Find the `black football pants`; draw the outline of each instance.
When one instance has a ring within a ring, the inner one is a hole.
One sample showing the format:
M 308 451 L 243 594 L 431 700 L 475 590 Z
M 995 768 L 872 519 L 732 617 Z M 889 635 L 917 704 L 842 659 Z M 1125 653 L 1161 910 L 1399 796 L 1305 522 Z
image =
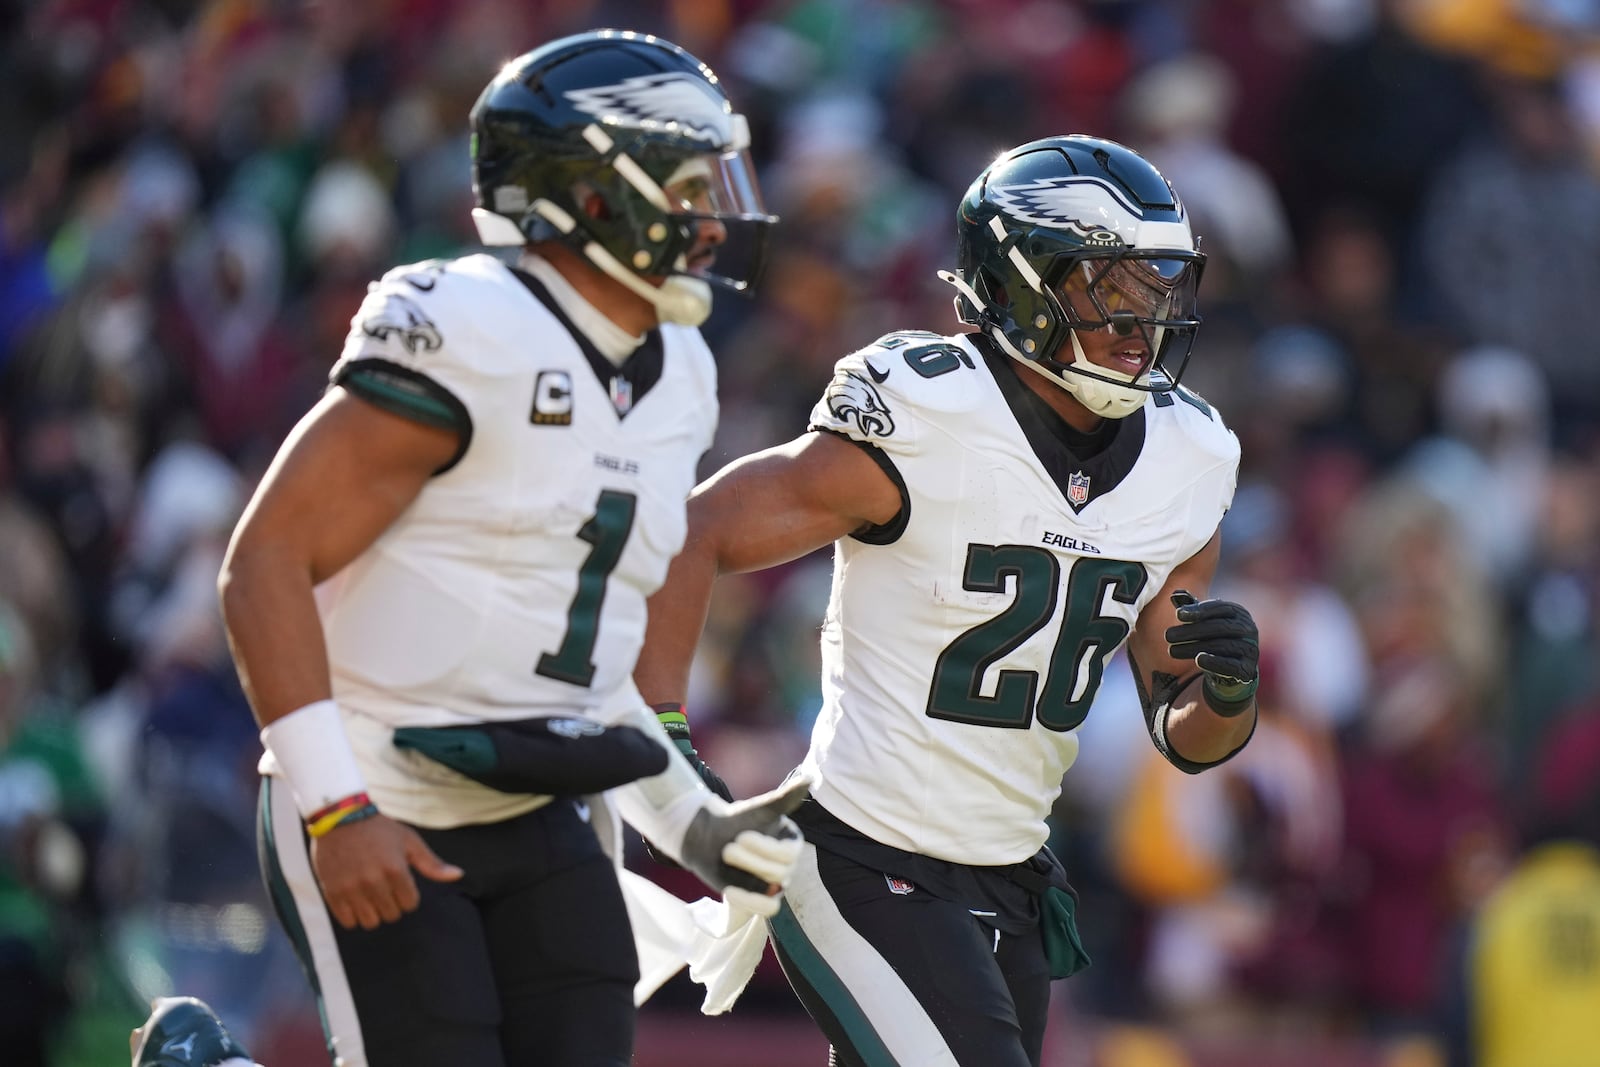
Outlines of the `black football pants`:
M 437 883 L 415 874 L 422 900 L 417 910 L 372 931 L 343 929 L 330 917 L 313 874 L 301 821 L 284 784 L 269 778 L 263 780 L 259 842 L 263 874 L 276 910 L 313 984 L 337 1067 L 625 1067 L 631 1060 L 635 1015 L 632 992 L 639 973 L 634 943 L 614 869 L 573 800 L 559 798 L 542 808 L 503 822 L 418 832 L 439 856 L 467 872 L 458 883 Z
M 1049 968 L 1040 936 L 1006 937 L 961 904 L 932 897 L 922 889 L 808 843 L 772 928 L 778 959 L 802 1003 L 829 1039 L 837 1067 L 1039 1067 L 1050 993 Z

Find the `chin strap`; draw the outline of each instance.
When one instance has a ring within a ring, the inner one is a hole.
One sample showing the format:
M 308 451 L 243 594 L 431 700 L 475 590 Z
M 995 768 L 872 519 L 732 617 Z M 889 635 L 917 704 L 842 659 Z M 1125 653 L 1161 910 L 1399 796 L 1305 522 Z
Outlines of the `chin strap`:
M 1060 379 L 1079 401 L 1096 414 L 1106 418 L 1116 419 L 1125 418 L 1143 406 L 1148 396 L 1145 391 L 1103 380 L 1108 376 L 1125 377 L 1130 382 L 1137 380 L 1106 368 L 1097 367 L 1088 361 L 1075 330 L 1068 330 L 1075 356 L 1071 366 L 1085 373 L 1061 374 Z
M 1101 378 L 1118 372 L 1096 367 L 1087 360 L 1074 329 L 1067 330 L 1075 353 L 1072 366 L 1087 369 L 1088 374 L 1057 371 L 1018 350 L 997 325 L 990 324 L 987 334 L 1009 356 L 1067 390 L 1090 410 L 1103 417 L 1117 419 L 1126 417 L 1143 406 L 1147 395 L 1144 391 L 1121 386 Z M 935 276 L 957 290 L 956 311 L 960 320 L 977 326 L 987 305 L 964 279 L 947 270 L 938 270 Z M 964 299 L 975 313 L 970 318 L 963 310 Z
M 708 318 L 712 307 L 712 290 L 710 284 L 702 279 L 680 274 L 671 275 L 659 287 L 648 283 L 595 241 L 586 241 L 580 249 L 595 267 L 653 305 L 661 322 L 698 327 Z M 482 242 L 490 246 L 521 246 L 529 239 L 518 223 L 506 216 L 475 207 L 472 216 Z M 576 221 L 563 209 L 546 199 L 538 199 L 528 211 L 548 223 L 562 235 L 569 237 L 578 231 Z
M 987 309 L 987 305 L 966 281 L 948 270 L 937 270 L 936 278 L 954 287 L 960 295 L 955 301 L 955 309 L 959 320 L 968 324 L 977 325 L 977 316 Z M 973 311 L 972 318 L 963 311 L 962 297 L 969 303 Z
M 713 300 L 710 285 L 702 279 L 675 274 L 669 276 L 659 287 L 651 284 L 621 264 L 611 253 L 592 240 L 584 245 L 583 252 L 600 270 L 655 306 L 660 322 L 699 327 L 709 316 Z

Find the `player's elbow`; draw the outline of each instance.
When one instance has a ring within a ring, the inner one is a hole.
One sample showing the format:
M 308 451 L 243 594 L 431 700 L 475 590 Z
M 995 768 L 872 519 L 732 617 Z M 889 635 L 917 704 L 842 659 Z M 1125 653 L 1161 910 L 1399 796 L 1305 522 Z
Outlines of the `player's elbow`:
M 713 577 L 735 569 L 730 551 L 730 531 L 736 529 L 741 520 L 736 507 L 730 509 L 726 500 L 714 495 L 698 495 L 691 498 L 687 510 L 687 532 L 680 556 L 686 563 L 692 561 L 698 573 L 708 573 Z
M 283 588 L 289 575 L 275 553 L 258 549 L 248 536 L 237 536 L 226 552 L 218 574 L 216 586 L 219 605 L 225 625 L 231 632 L 239 620 L 275 588 Z

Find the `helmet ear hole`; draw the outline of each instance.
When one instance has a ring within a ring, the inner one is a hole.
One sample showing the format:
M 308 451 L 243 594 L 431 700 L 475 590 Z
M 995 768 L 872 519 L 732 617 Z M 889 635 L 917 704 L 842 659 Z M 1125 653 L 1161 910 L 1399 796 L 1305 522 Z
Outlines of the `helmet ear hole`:
M 613 216 L 610 207 L 604 196 L 597 191 L 587 186 L 580 186 L 575 191 L 575 199 L 587 217 L 597 221 L 607 221 Z
M 1013 304 L 1007 288 L 999 277 L 987 267 L 983 266 L 977 271 L 977 289 L 991 307 L 1009 310 Z

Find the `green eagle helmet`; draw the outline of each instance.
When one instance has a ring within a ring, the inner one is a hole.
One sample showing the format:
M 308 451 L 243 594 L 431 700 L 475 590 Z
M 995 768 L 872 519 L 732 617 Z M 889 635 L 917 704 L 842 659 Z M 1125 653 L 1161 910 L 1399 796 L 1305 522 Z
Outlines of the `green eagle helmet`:
M 1093 412 L 1109 418 L 1123 418 L 1142 407 L 1149 394 L 1175 389 L 1186 365 L 1200 319 L 1194 305 L 1204 262 L 1181 201 L 1161 173 L 1135 151 L 1113 141 L 1073 134 L 1034 141 L 1005 152 L 974 181 L 958 208 L 958 275 L 940 271 L 940 277 L 957 288 L 956 309 L 962 321 L 977 327 L 1006 353 L 1065 388 Z M 1108 329 L 1127 339 L 1144 363 L 1136 373 L 1126 374 L 1088 362 L 1077 333 Z
M 698 325 L 710 313 L 712 284 L 743 293 L 758 279 L 773 218 L 766 212 L 749 155 L 748 122 L 733 109 L 714 72 L 680 47 L 647 34 L 603 29 L 556 40 L 508 62 L 484 90 L 471 111 L 474 220 L 484 244 L 504 246 L 554 238 L 581 253 L 600 270 L 654 304 L 662 321 Z M 687 262 L 701 226 L 719 224 L 725 236 L 712 264 Z

